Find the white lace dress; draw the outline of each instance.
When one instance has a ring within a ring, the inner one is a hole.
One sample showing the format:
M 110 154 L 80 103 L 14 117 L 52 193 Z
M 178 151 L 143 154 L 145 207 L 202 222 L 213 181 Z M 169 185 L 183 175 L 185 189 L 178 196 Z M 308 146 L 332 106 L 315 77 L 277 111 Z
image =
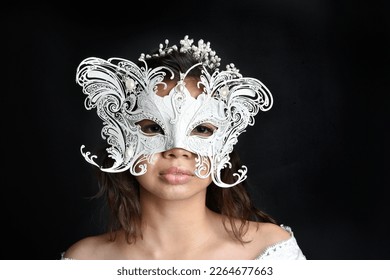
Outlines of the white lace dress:
M 306 260 L 305 256 L 298 245 L 291 228 L 287 226 L 281 225 L 281 227 L 288 231 L 291 236 L 289 239 L 282 241 L 270 246 L 262 252 L 259 256 L 254 259 L 259 260 Z

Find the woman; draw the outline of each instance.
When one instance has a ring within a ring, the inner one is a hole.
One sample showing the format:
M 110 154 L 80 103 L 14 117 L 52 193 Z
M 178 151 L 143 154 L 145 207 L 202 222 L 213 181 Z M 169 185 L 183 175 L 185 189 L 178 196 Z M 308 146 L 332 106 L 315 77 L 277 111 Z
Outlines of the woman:
M 260 111 L 268 111 L 272 106 L 272 95 L 264 85 L 256 79 L 242 76 L 232 63 L 223 71 L 219 71 L 220 59 L 210 47 L 210 43 L 199 40 L 197 46 L 187 35 L 180 42 L 180 47 L 170 46 L 168 41 L 152 54 L 141 54 L 138 64 L 119 58 L 103 59 L 91 57 L 84 60 L 77 69 L 77 81 L 87 96 L 85 104 L 87 109 L 95 108 L 104 125 L 102 134 L 107 140 L 108 146 L 101 162 L 96 162 L 98 157 L 82 151 L 86 160 L 99 167 L 100 194 L 106 197 L 112 216 L 110 230 L 105 234 L 88 237 L 77 242 L 61 255 L 63 259 L 305 259 L 289 227 L 280 226 L 268 215 L 255 207 L 246 189 L 246 167 L 241 165 L 238 155 L 233 149 L 239 135 L 249 126 L 254 125 L 254 116 Z

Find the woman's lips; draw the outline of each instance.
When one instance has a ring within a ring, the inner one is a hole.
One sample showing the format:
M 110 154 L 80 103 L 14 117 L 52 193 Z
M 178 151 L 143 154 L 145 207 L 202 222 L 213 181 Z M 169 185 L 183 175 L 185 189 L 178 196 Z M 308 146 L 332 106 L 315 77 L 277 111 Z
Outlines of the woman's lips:
M 193 173 L 187 170 L 178 168 L 179 167 L 172 167 L 167 169 L 160 173 L 160 176 L 168 183 L 172 185 L 179 185 L 187 183 L 192 179 Z

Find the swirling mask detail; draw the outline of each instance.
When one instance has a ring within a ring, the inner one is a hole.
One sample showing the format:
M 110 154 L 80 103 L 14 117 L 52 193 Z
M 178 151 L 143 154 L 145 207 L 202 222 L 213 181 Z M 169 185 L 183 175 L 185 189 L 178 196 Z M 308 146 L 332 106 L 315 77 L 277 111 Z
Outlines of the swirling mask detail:
M 148 57 L 142 54 L 139 60 L 143 63 L 142 67 L 128 60 L 120 58 L 105 59 L 90 57 L 82 61 L 77 69 L 76 80 L 86 96 L 85 107 L 89 110 L 96 108 L 97 115 L 103 120 L 102 136 L 109 145 L 107 152 L 113 160 L 113 165 L 109 167 L 102 167 L 95 161 L 96 155 L 83 151 L 84 145 L 80 148 L 85 160 L 106 172 L 120 172 L 128 170 L 136 177 L 147 172 L 147 164 L 153 164 L 155 154 L 175 148 L 181 148 L 196 154 L 195 175 L 201 178 L 211 177 L 214 183 L 220 187 L 231 187 L 245 180 L 247 176 L 247 166 L 242 166 L 234 175 L 235 179 L 233 183 L 222 182 L 220 170 L 231 167 L 229 156 L 238 140 L 238 136 L 249 126 L 254 125 L 254 117 L 260 111 L 268 111 L 272 106 L 273 100 L 270 91 L 257 79 L 242 76 L 231 63 L 224 72 L 218 69 L 219 59 L 206 43 L 200 40 L 195 50 L 187 36 L 181 42 L 181 52 L 190 51 L 200 61 L 184 73 L 180 73 L 179 79 L 175 79 L 174 86 L 165 97 L 158 95 L 156 90 L 160 87 L 167 88 L 167 85 L 174 76 L 172 70 L 165 66 L 149 68 L 147 61 Z M 193 97 L 186 85 L 187 74 L 192 68 L 202 66 L 202 72 L 197 83 L 200 93 L 197 97 Z M 163 49 L 160 44 L 160 55 L 176 50 L 176 46 Z M 196 131 L 200 127 L 210 129 L 205 133 Z M 149 128 L 151 124 L 153 129 L 145 129 L 145 120 Z

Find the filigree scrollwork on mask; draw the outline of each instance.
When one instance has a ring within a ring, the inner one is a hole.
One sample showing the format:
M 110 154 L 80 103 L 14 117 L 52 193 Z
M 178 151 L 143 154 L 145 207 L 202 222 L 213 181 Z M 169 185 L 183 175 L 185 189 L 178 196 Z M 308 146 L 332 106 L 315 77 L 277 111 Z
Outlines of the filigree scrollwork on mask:
M 82 61 L 77 70 L 76 81 L 83 89 L 84 94 L 87 95 L 85 102 L 85 108 L 89 110 L 96 108 L 97 115 L 103 120 L 103 127 L 101 133 L 102 138 L 106 140 L 109 145 L 107 149 L 109 157 L 113 159 L 114 163 L 111 167 L 101 167 L 96 161 L 97 156 L 93 155 L 89 152 L 83 152 L 83 145 L 81 151 L 85 159 L 89 162 L 101 168 L 101 170 L 108 172 L 120 172 L 130 168 L 130 172 L 134 175 L 143 175 L 146 171 L 146 166 L 145 162 L 150 161 L 151 155 L 144 156 L 140 147 L 144 144 L 139 137 L 139 128 L 135 123 L 143 117 L 137 106 L 139 100 L 138 96 L 147 94 L 154 95 L 156 85 L 160 84 L 165 77 L 165 73 L 161 71 L 161 67 L 152 69 L 148 69 L 145 62 L 145 67 L 139 67 L 133 62 L 118 58 L 112 58 L 108 60 L 104 60 L 99 58 L 91 57 Z
M 106 151 L 113 162 L 112 166 L 102 166 L 97 163 L 97 156 L 84 151 L 85 145 L 81 146 L 81 153 L 88 162 L 107 172 L 121 172 L 128 169 L 133 175 L 138 176 L 146 173 L 148 164 L 153 164 L 156 154 L 174 148 L 186 149 L 196 155 L 195 166 L 195 174 L 202 179 L 211 176 L 214 183 L 220 187 L 232 187 L 247 179 L 247 167 L 243 166 L 233 174 L 234 181 L 224 182 L 221 177 L 221 171 L 232 168 L 229 156 L 240 135 L 249 127 L 255 124 L 255 115 L 260 111 L 267 111 L 273 106 L 273 98 L 267 87 L 257 79 L 242 76 L 233 64 L 229 64 L 224 71 L 219 71 L 220 59 L 207 43 L 200 39 L 197 46 L 186 36 L 181 42 L 180 50 L 177 46 L 160 45 L 159 52 L 153 55 L 141 55 L 139 60 L 142 66 L 121 58 L 111 58 L 107 60 L 91 57 L 82 61 L 77 69 L 76 82 L 81 86 L 85 95 L 85 107 L 89 110 L 96 108 L 97 114 L 103 122 L 101 137 L 107 141 L 108 147 Z M 180 77 L 174 77 L 171 69 L 167 67 L 148 68 L 147 60 L 153 57 L 161 57 L 178 50 L 182 53 L 189 52 L 198 62 L 191 66 L 186 73 L 180 73 Z M 204 67 L 197 86 L 202 91 L 195 99 L 186 87 L 185 79 L 190 70 L 200 66 Z M 161 133 L 149 134 L 142 132 L 139 123 L 145 119 L 161 128 Z M 209 124 L 216 129 L 206 137 L 191 134 L 193 130 L 205 124 Z M 178 78 L 168 95 L 161 96 L 157 95 L 157 88 L 166 90 L 169 79 Z
M 272 107 L 273 101 L 272 95 L 265 85 L 258 80 L 253 78 L 242 77 L 234 67 L 230 70 L 222 71 L 217 70 L 211 75 L 204 69 L 200 82 L 204 88 L 204 91 L 210 96 L 224 103 L 224 108 L 227 125 L 223 126 L 217 131 L 218 135 L 216 136 L 213 148 L 214 150 L 211 164 L 213 180 L 219 187 L 231 187 L 243 181 L 247 178 L 247 167 L 243 166 L 233 175 L 236 179 L 235 182 L 228 184 L 222 181 L 221 177 L 221 170 L 225 168 L 231 168 L 230 158 L 229 154 L 233 151 L 233 146 L 237 143 L 239 135 L 244 132 L 248 125 L 253 126 L 255 122 L 254 116 L 260 111 L 267 111 Z

